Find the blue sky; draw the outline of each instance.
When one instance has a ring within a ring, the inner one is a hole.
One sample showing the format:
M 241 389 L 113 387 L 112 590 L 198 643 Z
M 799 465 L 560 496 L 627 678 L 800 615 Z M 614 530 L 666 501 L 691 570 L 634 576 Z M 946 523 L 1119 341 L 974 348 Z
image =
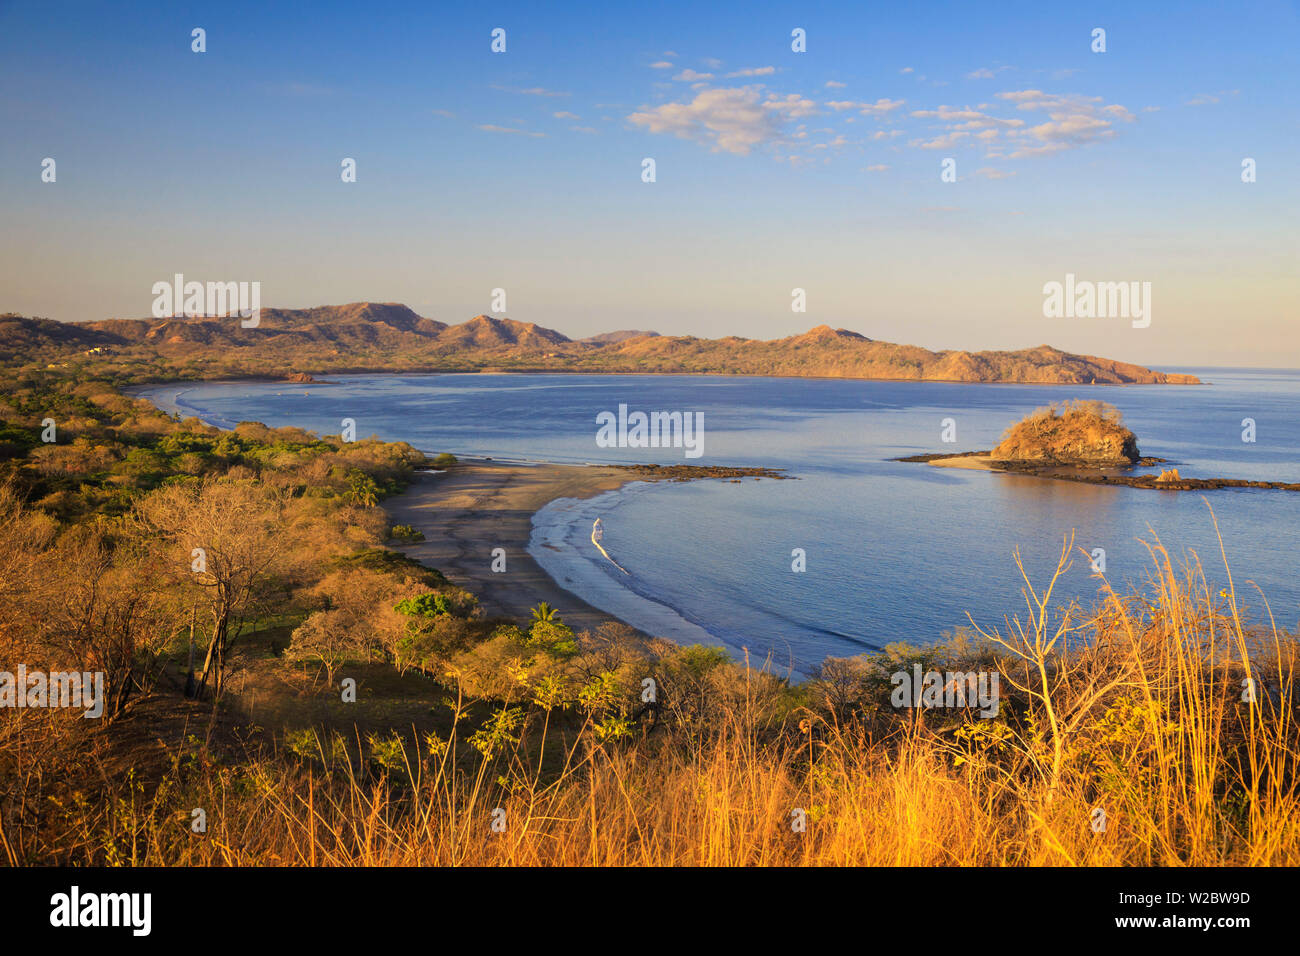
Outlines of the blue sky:
M 704 336 L 782 337 L 822 323 L 933 348 L 1015 348 L 1043 344 L 1152 364 L 1298 365 L 1297 186 L 1300 161 L 1300 12 L 1295 4 L 909 4 L 898 10 L 863 4 L 594 4 L 394 5 L 378 11 L 359 5 L 0 3 L 0 207 L 3 211 L 0 309 L 70 320 L 149 314 L 152 284 L 182 271 L 189 279 L 261 281 L 263 305 L 298 307 L 369 299 L 401 302 L 450 323 L 490 309 L 492 289 L 507 289 L 509 316 L 581 335 L 623 327 Z M 1142 330 L 1123 320 L 1045 319 L 1042 286 L 1070 272 L 1086 279 L 1151 281 L 1153 322 Z M 342 158 L 357 160 L 357 183 L 340 181 Z M 791 312 L 792 288 L 807 290 L 807 313 Z M 1244 157 L 1256 159 L 1258 182 L 1240 182 Z M 192 28 L 206 29 L 207 52 L 191 52 Z M 57 182 L 40 181 L 43 158 L 57 160 Z M 489 50 L 494 27 L 506 29 L 506 53 Z M 1091 52 L 1093 28 L 1106 29 L 1106 53 Z M 641 182 L 643 158 L 655 158 L 657 182 Z M 956 160 L 957 182 L 941 182 L 941 161 Z M 791 51 L 793 28 L 807 31 L 807 52 Z

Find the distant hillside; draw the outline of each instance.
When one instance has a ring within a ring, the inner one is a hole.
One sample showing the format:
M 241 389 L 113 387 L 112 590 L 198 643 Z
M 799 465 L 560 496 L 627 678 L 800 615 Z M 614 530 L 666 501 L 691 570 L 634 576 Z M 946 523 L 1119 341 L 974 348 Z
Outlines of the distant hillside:
M 618 344 L 633 338 L 648 337 L 658 337 L 660 333 L 652 331 L 621 330 L 612 332 L 597 334 L 577 341 L 584 343 L 596 345 Z
M 115 344 L 120 340 L 109 334 L 103 333 L 87 325 L 72 323 L 64 323 L 42 318 L 25 318 L 10 314 L 0 315 L 0 362 L 7 364 L 22 364 L 33 361 L 43 356 L 56 357 L 70 350 L 91 348 Z
M 877 341 L 855 332 L 822 325 L 798 335 L 769 341 L 732 337 L 709 339 L 626 330 L 576 340 L 535 324 L 481 315 L 454 326 L 424 317 L 398 303 L 357 303 L 297 310 L 263 309 L 258 328 L 243 329 L 238 317 L 112 319 L 80 323 L 60 323 L 11 315 L 0 317 L 0 360 L 8 365 L 92 362 L 111 372 L 133 378 L 284 376 L 294 373 L 375 370 L 483 370 L 729 374 L 971 382 L 1095 384 L 1199 384 L 1194 376 L 1168 374 L 1113 360 L 1072 354 L 1045 345 L 1012 352 L 939 351 Z
M 560 333 L 536 325 L 479 315 L 460 325 L 450 326 L 437 338 L 438 349 L 448 351 L 481 351 L 494 350 L 545 351 L 556 345 L 568 344 L 572 341 Z

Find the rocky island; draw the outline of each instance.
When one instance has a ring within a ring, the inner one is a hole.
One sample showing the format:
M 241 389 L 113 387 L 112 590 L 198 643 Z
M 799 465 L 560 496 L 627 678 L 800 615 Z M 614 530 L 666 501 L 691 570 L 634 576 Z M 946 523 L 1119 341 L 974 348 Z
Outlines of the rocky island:
M 1183 478 L 1177 468 L 1163 469 L 1158 473 L 1134 473 L 1133 468 L 1168 464 L 1166 459 L 1142 456 L 1134 433 L 1123 425 L 1120 410 L 1102 401 L 1074 400 L 1041 407 L 1007 429 L 996 448 L 986 451 L 913 455 L 895 459 L 902 462 L 923 462 L 934 466 L 1013 473 L 1049 479 L 1163 490 L 1210 490 L 1224 488 L 1246 488 L 1300 491 L 1300 482 L 1258 481 L 1224 478 Z

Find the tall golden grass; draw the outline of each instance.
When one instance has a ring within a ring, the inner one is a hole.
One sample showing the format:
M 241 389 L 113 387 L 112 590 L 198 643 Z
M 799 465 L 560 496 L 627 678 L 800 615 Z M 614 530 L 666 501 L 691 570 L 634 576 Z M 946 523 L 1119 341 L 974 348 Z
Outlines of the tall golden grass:
M 1300 862 L 1297 778 L 1300 740 L 1294 715 L 1296 639 L 1274 626 L 1247 628 L 1234 583 L 1213 591 L 1198 561 L 1178 568 L 1156 540 L 1149 586 L 1125 596 L 1106 589 L 1096 608 L 1054 607 L 1053 588 L 1071 564 L 1068 541 L 1053 578 L 1039 591 L 1026 580 L 1026 612 L 984 636 L 999 649 L 1004 711 L 998 720 L 963 719 L 954 732 L 951 714 L 917 710 L 874 722 L 811 709 L 774 720 L 762 669 L 745 669 L 745 692 L 709 728 L 662 726 L 629 741 L 601 742 L 589 722 L 570 734 L 547 733 L 489 758 L 468 750 L 463 727 L 442 738 L 409 741 L 379 775 L 361 765 L 353 750 L 322 732 L 314 761 L 275 754 L 236 768 L 197 764 L 168 776 L 156 791 L 127 781 L 104 806 L 69 813 L 60 856 L 87 862 L 160 865 L 522 865 L 663 866 L 878 865 L 1295 865 Z M 207 833 L 190 830 L 194 807 L 206 809 Z

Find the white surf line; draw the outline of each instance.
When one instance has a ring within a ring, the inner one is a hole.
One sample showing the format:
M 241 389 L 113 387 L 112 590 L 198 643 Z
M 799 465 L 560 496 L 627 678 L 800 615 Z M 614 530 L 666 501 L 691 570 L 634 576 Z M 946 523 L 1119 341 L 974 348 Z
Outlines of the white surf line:
M 599 541 L 598 534 L 603 536 L 603 530 L 601 527 L 601 519 L 597 518 L 593 524 L 593 527 L 591 539 L 596 548 L 616 567 L 625 574 L 631 576 L 629 572 L 615 561 L 602 546 Z

